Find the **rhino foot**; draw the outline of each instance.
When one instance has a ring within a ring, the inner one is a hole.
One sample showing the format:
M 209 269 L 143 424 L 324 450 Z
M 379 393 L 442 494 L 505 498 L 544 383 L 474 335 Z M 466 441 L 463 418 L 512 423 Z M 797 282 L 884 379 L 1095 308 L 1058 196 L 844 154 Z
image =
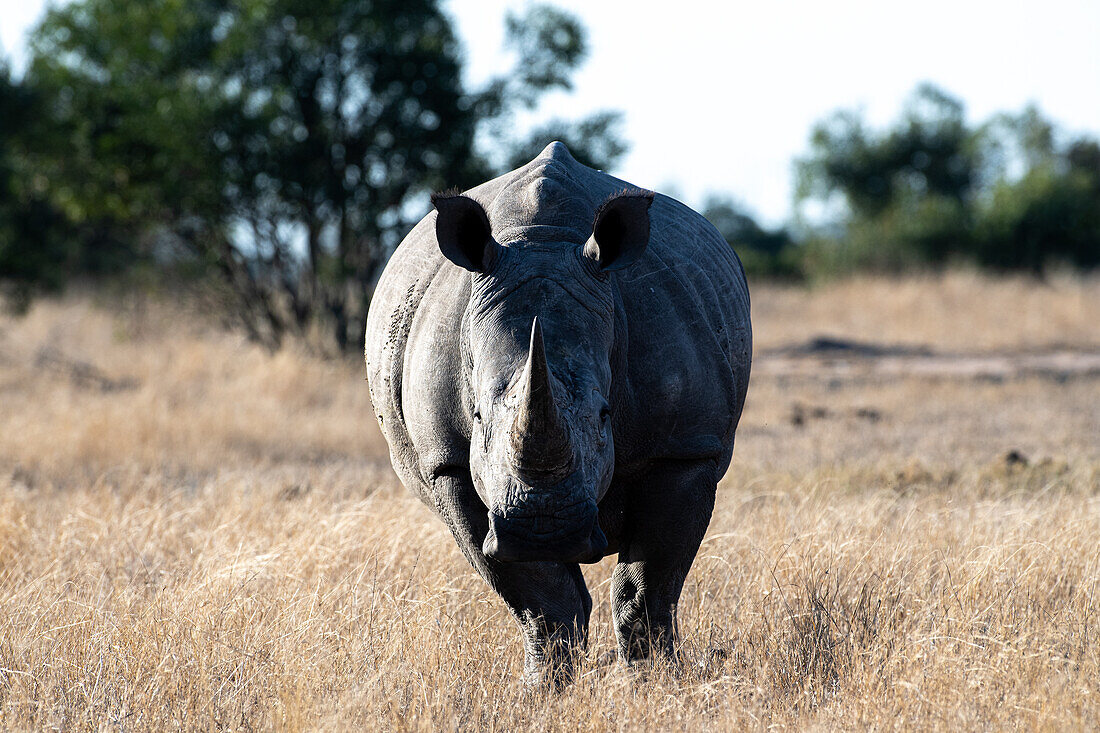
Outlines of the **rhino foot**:
M 587 628 L 573 623 L 549 623 L 541 617 L 525 619 L 523 623 L 525 654 L 524 680 L 528 686 L 559 690 L 571 684 L 575 677 L 576 669 L 587 647 Z

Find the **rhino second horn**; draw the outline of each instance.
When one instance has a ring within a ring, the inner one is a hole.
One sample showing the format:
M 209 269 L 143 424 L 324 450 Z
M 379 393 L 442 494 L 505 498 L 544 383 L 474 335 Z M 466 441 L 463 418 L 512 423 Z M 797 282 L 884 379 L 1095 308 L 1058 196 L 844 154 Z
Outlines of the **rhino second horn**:
M 533 323 L 528 357 L 521 380 L 519 407 L 511 435 L 511 441 L 517 474 L 530 479 L 527 483 L 544 482 L 562 478 L 572 470 L 573 452 L 568 429 L 557 408 L 553 394 L 551 375 L 546 357 L 541 326 L 536 316 Z

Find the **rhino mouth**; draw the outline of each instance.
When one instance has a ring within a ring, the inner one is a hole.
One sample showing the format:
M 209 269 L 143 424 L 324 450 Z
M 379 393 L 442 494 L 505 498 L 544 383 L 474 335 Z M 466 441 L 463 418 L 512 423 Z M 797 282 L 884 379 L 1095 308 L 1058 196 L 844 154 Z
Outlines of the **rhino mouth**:
M 539 561 L 591 563 L 600 560 L 609 543 L 599 526 L 597 509 L 591 501 L 584 501 L 567 509 L 576 509 L 570 512 L 523 514 L 511 511 L 504 513 L 489 511 L 489 528 L 481 549 L 487 557 L 503 562 L 535 562 Z

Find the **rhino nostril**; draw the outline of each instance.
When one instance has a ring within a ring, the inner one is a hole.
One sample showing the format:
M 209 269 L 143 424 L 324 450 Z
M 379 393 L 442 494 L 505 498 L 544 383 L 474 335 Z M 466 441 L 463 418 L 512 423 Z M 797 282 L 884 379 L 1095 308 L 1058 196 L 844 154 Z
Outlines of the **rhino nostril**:
M 483 542 L 482 551 L 487 557 L 497 557 L 500 551 L 499 542 L 496 534 L 491 526 Z

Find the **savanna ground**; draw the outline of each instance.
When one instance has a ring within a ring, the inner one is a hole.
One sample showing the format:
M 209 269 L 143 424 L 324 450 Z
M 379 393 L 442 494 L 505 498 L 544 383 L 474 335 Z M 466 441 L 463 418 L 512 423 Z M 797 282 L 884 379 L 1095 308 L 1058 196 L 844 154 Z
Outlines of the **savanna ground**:
M 1100 726 L 1100 297 L 1100 280 L 1057 276 L 1044 284 L 955 273 L 942 278 L 858 279 L 807 290 L 762 285 L 752 292 L 757 358 L 733 465 L 721 486 L 712 525 L 685 588 L 681 604 L 682 665 L 629 672 L 615 662 L 607 595 L 612 559 L 584 570 L 595 600 L 592 640 L 576 683 L 557 696 L 523 688 L 521 640 L 503 605 L 467 566 L 443 526 L 396 483 L 377 433 L 359 363 L 315 359 L 292 347 L 272 355 L 214 327 L 196 309 L 134 297 L 85 296 L 38 304 L 24 319 L 0 319 L 0 727 L 7 729 L 373 729 L 570 730 L 795 728 L 804 729 L 1094 729 Z

